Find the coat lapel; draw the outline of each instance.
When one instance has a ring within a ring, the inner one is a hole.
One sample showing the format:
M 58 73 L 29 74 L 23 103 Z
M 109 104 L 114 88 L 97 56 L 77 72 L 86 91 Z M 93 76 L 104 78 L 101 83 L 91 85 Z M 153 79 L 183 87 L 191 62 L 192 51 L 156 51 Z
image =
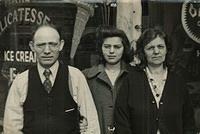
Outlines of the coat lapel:
M 100 80 L 107 84 L 108 86 L 112 87 L 111 81 L 110 80 L 107 75 L 105 71 L 101 71 L 103 72 L 99 73 L 98 78 Z
M 172 91 L 175 85 L 174 81 L 175 81 L 171 73 L 168 71 L 167 77 L 164 87 L 161 99 L 161 101 L 166 100 L 166 97 L 169 96 L 170 92 L 171 94 L 171 89 Z

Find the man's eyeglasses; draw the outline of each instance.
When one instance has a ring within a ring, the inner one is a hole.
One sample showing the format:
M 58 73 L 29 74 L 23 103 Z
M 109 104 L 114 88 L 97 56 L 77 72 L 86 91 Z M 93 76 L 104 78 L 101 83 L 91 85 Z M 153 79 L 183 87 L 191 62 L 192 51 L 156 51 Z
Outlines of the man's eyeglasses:
M 53 50 L 57 50 L 59 47 L 59 43 L 54 42 L 51 42 L 47 43 L 43 43 L 35 44 L 36 47 L 41 50 L 44 50 L 47 46 L 48 44 L 49 49 Z

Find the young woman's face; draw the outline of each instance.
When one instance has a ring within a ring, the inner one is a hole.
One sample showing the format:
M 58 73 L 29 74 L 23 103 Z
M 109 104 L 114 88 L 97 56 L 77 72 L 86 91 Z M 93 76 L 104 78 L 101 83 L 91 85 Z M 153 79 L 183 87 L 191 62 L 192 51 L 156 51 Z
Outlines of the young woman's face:
M 149 43 L 144 47 L 144 52 L 147 60 L 147 64 L 151 66 L 158 66 L 163 65 L 163 61 L 164 62 L 166 57 L 167 51 L 166 45 L 164 39 L 159 37 L 158 35 L 156 38 Z
M 116 64 L 121 61 L 122 55 L 123 55 L 124 47 L 122 43 L 122 41 L 120 37 L 109 37 L 105 39 L 102 46 L 102 50 L 104 58 L 107 64 L 115 65 Z

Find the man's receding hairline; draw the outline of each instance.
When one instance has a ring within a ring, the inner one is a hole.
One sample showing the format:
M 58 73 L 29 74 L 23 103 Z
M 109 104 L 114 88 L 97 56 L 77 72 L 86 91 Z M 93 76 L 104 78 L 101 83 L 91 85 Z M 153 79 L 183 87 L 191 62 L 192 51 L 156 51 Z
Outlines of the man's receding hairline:
M 59 37 L 59 41 L 60 39 L 60 35 L 58 31 L 55 27 L 48 25 L 43 25 L 39 27 L 38 27 L 35 32 L 33 36 L 33 42 L 35 38 L 35 36 L 39 30 L 43 29 L 44 28 L 48 28 L 52 29 L 56 31 Z

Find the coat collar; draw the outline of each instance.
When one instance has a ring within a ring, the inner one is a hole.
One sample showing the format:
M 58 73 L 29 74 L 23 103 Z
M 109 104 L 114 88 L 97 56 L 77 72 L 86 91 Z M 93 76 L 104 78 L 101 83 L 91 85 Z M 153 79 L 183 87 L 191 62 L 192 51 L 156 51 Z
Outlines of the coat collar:
M 88 70 L 91 70 L 87 72 L 86 77 L 90 79 L 91 78 L 98 76 L 98 77 L 102 78 L 106 77 L 104 76 L 107 75 L 105 71 L 105 66 L 102 64 L 98 64 L 100 65 L 94 66 Z M 121 65 L 121 69 L 120 76 L 124 73 L 128 73 L 128 65 L 125 64 L 127 63 L 122 62 Z

